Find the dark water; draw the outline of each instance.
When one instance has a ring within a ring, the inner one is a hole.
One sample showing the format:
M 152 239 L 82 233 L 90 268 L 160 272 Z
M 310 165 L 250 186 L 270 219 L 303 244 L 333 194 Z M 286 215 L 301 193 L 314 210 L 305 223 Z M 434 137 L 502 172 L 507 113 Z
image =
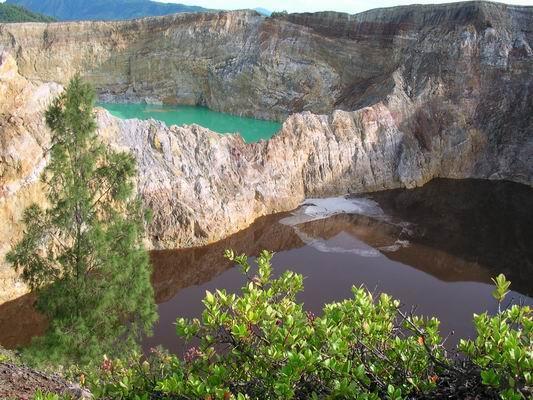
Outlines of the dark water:
M 237 116 L 214 111 L 205 107 L 195 106 L 181 106 L 159 105 L 124 103 L 101 103 L 99 105 L 105 108 L 112 114 L 117 117 L 126 119 L 135 118 L 145 120 L 151 118 L 165 122 L 168 125 L 176 125 L 180 126 L 193 124 L 197 124 L 222 134 L 233 133 L 240 133 L 243 138 L 246 142 L 256 142 L 262 139 L 269 139 L 280 130 L 281 124 L 277 122 Z
M 493 289 L 491 277 L 504 272 L 512 284 L 508 300 L 533 304 L 533 189 L 507 182 L 436 180 L 420 189 L 387 191 L 363 197 L 377 202 L 355 198 L 353 208 L 366 215 L 340 214 L 296 225 L 287 223 L 306 219 L 305 213 L 275 215 L 260 219 L 251 227 L 219 243 L 199 249 L 155 252 L 152 256 L 156 269 L 154 280 L 158 298 L 160 319 L 154 330 L 154 336 L 143 341 L 145 348 L 161 344 L 176 352 L 182 352 L 185 345 L 176 338 L 173 325 L 177 316 L 198 317 L 202 311 L 201 301 L 207 289 L 225 288 L 237 293 L 244 281 L 238 270 L 223 259 L 222 253 L 227 247 L 256 256 L 262 248 L 276 251 L 273 262 L 277 274 L 288 268 L 305 276 L 305 291 L 299 296 L 307 308 L 319 314 L 324 303 L 351 297 L 351 285 L 364 285 L 373 290 L 386 292 L 401 300 L 406 307 L 416 306 L 417 313 L 440 318 L 443 337 L 454 332 L 448 341 L 451 346 L 460 338 L 473 335 L 472 315 L 483 311 L 496 312 L 497 305 L 491 294 Z M 331 201 L 324 204 L 330 211 L 318 215 L 331 214 L 340 201 Z
M 420 189 L 388 191 L 350 199 L 335 199 L 310 201 L 314 206 L 304 207 L 294 212 L 261 218 L 249 228 L 213 245 L 194 249 L 152 252 L 154 271 L 153 281 L 161 318 L 154 328 L 154 335 L 143 342 L 144 349 L 160 345 L 180 354 L 186 346 L 176 337 L 173 323 L 178 316 L 199 317 L 202 311 L 202 300 L 206 290 L 224 288 L 237 293 L 244 281 L 238 270 L 221 257 L 224 249 L 229 248 L 255 256 L 264 248 L 276 252 L 273 262 L 276 275 L 288 268 L 305 276 L 305 291 L 299 296 L 306 308 L 319 314 L 324 303 L 351 297 L 351 285 L 365 285 L 372 290 L 387 292 L 400 300 L 407 308 L 416 306 L 416 313 L 436 316 L 440 319 L 442 336 L 455 332 L 448 341 L 451 347 L 459 338 L 473 335 L 472 314 L 487 311 L 494 313 L 498 306 L 491 296 L 493 288 L 490 278 L 502 272 L 513 282 L 508 300 L 533 304 L 533 189 L 513 183 L 466 180 L 436 180 Z M 44 328 L 37 317 L 15 320 L 15 315 L 30 315 L 31 296 L 0 306 L 0 327 L 12 326 L 11 334 L 0 334 L 0 344 L 9 347 L 26 343 L 37 332 L 33 327 Z M 352 214 L 340 213 L 342 209 Z

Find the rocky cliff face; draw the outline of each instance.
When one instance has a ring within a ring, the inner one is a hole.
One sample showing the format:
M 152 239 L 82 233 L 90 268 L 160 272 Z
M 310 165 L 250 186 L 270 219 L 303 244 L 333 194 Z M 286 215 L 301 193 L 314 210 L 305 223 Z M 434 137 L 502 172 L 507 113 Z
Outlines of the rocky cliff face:
M 49 133 L 46 128 L 42 112 L 51 98 L 59 93 L 61 86 L 54 83 L 39 84 L 30 82 L 18 74 L 15 60 L 6 53 L 0 53 L 0 244 L 0 303 L 23 293 L 27 290 L 17 279 L 15 272 L 4 265 L 3 259 L 10 246 L 20 238 L 21 228 L 19 221 L 25 208 L 34 202 L 43 204 L 45 200 L 39 181 L 39 176 L 46 164 L 46 150 L 49 144 Z
M 32 183 L 45 163 L 46 133 L 41 111 L 60 86 L 41 82 L 64 82 L 77 71 L 83 73 L 106 99 L 203 104 L 222 111 L 283 119 L 288 115 L 279 134 L 267 142 L 245 144 L 239 136 L 221 136 L 200 127 L 168 127 L 156 121 L 117 120 L 103 110 L 97 111 L 101 135 L 109 144 L 133 151 L 139 165 L 138 189 L 146 204 L 155 211 L 149 239 L 155 249 L 189 246 L 215 241 L 243 228 L 259 216 L 294 208 L 306 197 L 423 185 L 434 177 L 507 179 L 533 185 L 533 161 L 533 8 L 474 2 L 439 6 L 414 6 L 377 10 L 353 16 L 333 13 L 291 15 L 283 18 L 264 18 L 253 12 L 183 15 L 123 22 L 96 22 L 0 25 L 0 45 L 16 59 L 22 77 L 15 70 L 14 60 L 3 55 L 0 89 L 7 93 L 24 93 L 15 107 L 11 95 L 0 96 L 2 130 L 0 177 L 0 200 L 11 231 L 0 234 L 0 254 L 21 231 L 16 222 L 25 203 L 17 199 L 32 190 L 28 199 L 42 201 L 38 186 Z
M 533 124 L 533 9 L 485 2 L 468 2 L 436 6 L 411 6 L 375 10 L 352 16 L 338 13 L 299 14 L 278 18 L 265 18 L 252 11 L 179 15 L 120 22 L 96 22 L 0 25 L 0 46 L 15 56 L 22 75 L 32 80 L 65 82 L 76 72 L 80 72 L 97 87 L 102 97 L 109 100 L 155 101 L 206 105 L 216 110 L 282 120 L 292 113 L 308 111 L 318 114 L 330 114 L 335 110 L 353 111 L 380 103 L 389 111 L 398 130 L 409 134 L 423 152 L 433 152 L 443 137 L 452 137 L 455 146 L 483 146 L 469 172 L 473 175 L 509 179 L 531 184 L 531 163 L 524 162 L 533 153 L 529 133 Z

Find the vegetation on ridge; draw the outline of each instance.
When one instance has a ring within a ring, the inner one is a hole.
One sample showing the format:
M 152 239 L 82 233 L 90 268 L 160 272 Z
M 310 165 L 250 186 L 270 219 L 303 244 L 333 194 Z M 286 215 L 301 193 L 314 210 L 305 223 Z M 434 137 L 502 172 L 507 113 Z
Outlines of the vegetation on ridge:
M 23 6 L 30 10 L 50 15 L 60 20 L 66 21 L 77 20 L 117 20 L 130 19 L 151 16 L 156 16 L 186 12 L 202 12 L 208 10 L 201 7 L 170 3 L 164 3 L 148 0 L 37 0 L 7 0 L 7 3 L 19 5 Z
M 20 22 L 52 22 L 56 20 L 52 17 L 51 17 L 38 13 L 32 12 L 25 8 L 21 6 L 8 4 L 0 4 L 0 23 L 5 22 L 11 23 Z
M 176 323 L 178 335 L 196 342 L 181 359 L 156 350 L 147 360 L 138 356 L 128 360 L 107 360 L 94 372 L 84 375 L 97 398 L 135 399 L 140 398 L 187 399 L 389 399 L 475 398 L 514 400 L 530 398 L 532 394 L 532 310 L 527 306 L 512 306 L 491 317 L 485 313 L 475 317 L 477 337 L 474 341 L 462 341 L 460 347 L 466 360 L 453 359 L 446 354 L 439 332 L 439 321 L 434 318 L 423 318 L 404 312 L 398 301 L 385 294 L 376 296 L 362 287 L 353 287 L 353 298 L 325 305 L 321 316 L 316 316 L 307 312 L 295 298 L 303 288 L 303 276 L 287 271 L 277 279 L 272 278 L 271 253 L 263 252 L 257 259 L 257 274 L 252 276 L 246 255 L 237 256 L 229 250 L 225 256 L 242 267 L 249 280 L 239 296 L 218 289 L 215 293 L 206 292 L 202 317 L 191 321 L 179 318 Z M 502 304 L 509 284 L 501 274 L 495 281 L 497 288 L 493 296 Z

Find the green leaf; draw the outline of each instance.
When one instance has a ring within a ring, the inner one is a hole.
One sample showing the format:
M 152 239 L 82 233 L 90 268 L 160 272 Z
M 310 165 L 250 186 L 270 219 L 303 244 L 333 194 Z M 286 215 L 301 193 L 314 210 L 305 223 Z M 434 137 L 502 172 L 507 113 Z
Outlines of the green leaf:
M 213 294 L 210 291 L 206 290 L 206 294 L 205 299 L 207 303 L 211 305 L 215 303 L 215 298 Z
M 485 385 L 493 387 L 499 387 L 499 378 L 495 371 L 492 369 L 488 369 L 490 370 L 485 370 L 481 372 L 482 382 Z

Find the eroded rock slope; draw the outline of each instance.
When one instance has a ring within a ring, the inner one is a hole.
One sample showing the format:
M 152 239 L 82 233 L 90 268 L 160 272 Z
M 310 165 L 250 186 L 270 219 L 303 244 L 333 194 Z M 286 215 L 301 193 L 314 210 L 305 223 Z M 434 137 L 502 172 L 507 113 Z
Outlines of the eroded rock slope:
M 61 86 L 55 83 L 33 83 L 18 75 L 15 60 L 6 53 L 0 53 L 0 303 L 24 293 L 26 289 L 17 279 L 17 274 L 4 264 L 4 257 L 10 246 L 20 238 L 21 230 L 20 221 L 24 209 L 34 202 L 44 204 L 45 199 L 38 177 L 46 165 L 46 150 L 49 145 L 49 133 L 44 123 L 43 110 L 51 99 L 60 92 Z

